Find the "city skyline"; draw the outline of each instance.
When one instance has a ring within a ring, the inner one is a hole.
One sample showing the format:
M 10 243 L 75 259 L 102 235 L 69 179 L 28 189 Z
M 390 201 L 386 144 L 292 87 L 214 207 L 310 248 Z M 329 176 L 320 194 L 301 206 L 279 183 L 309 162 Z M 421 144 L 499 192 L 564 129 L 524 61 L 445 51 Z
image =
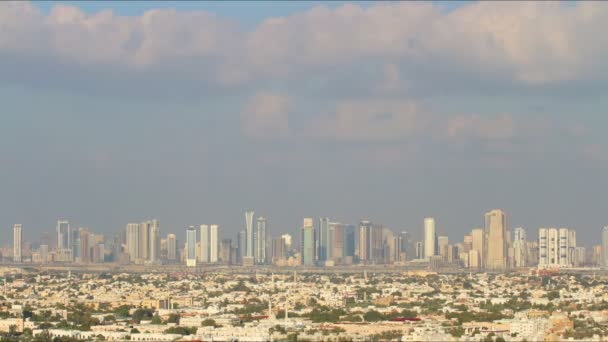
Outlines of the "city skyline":
M 241 3 L 156 3 L 27 2 L 2 2 L 0 16 L 3 20 L 0 48 L 0 99 L 4 112 L 0 133 L 0 240 L 10 244 L 10 228 L 16 221 L 24 225 L 24 240 L 52 230 L 56 220 L 62 217 L 91 230 L 111 234 L 127 223 L 155 216 L 176 232 L 196 222 L 216 222 L 233 235 L 242 228 L 242 211 L 252 206 L 271 220 L 273 229 L 296 232 L 302 217 L 333 217 L 341 222 L 378 221 L 391 228 L 418 231 L 420 219 L 433 215 L 450 237 L 464 234 L 480 224 L 477 213 L 497 207 L 511 214 L 513 225 L 526 227 L 559 226 L 577 227 L 579 241 L 591 242 L 606 223 L 603 194 L 608 190 L 608 145 L 605 89 L 608 45 L 581 38 L 602 30 L 608 21 L 608 6 L 601 2 L 352 2 Z

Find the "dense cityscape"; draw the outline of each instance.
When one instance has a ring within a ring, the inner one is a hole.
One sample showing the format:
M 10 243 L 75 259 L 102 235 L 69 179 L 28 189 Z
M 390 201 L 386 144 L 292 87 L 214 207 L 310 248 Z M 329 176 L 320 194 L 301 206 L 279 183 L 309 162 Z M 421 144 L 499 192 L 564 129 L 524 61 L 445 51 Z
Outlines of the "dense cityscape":
M 497 209 L 484 214 L 485 227 L 471 229 L 469 234 L 453 242 L 447 235 L 438 234 L 435 219 L 431 217 L 425 218 L 422 224 L 423 241 L 414 241 L 410 231 L 396 232 L 382 225 L 364 220 L 355 225 L 335 222 L 328 218 L 319 218 L 316 224 L 314 218 L 304 218 L 297 237 L 284 233 L 269 234 L 267 217 L 256 217 L 253 211 L 246 211 L 243 228 L 233 239 L 223 234 L 218 224 L 203 224 L 186 228 L 186 241 L 180 244 L 175 233 L 162 234 L 159 220 L 151 220 L 140 223 L 130 223 L 112 239 L 83 228 L 74 229 L 69 221 L 59 220 L 56 227 L 56 240 L 52 241 L 49 234 L 43 234 L 38 243 L 24 243 L 22 239 L 23 228 L 20 223 L 13 226 L 13 247 L 2 249 L 4 259 L 19 263 L 43 264 L 50 263 L 98 264 L 107 263 L 146 265 L 184 265 L 188 267 L 201 267 L 215 265 L 234 265 L 251 266 L 258 265 L 326 267 L 356 265 L 397 265 L 438 269 L 462 269 L 496 271 L 505 271 L 528 267 L 536 267 L 544 269 L 596 267 L 607 266 L 603 256 L 608 248 L 608 226 L 597 233 L 603 243 L 588 248 L 578 245 L 575 229 L 542 227 L 531 235 L 522 227 L 509 228 L 506 213 Z
M 409 232 L 396 233 L 387 228 L 364 220 L 357 225 L 337 223 L 327 218 L 304 218 L 297 244 L 289 233 L 269 237 L 267 217 L 256 217 L 253 211 L 246 211 L 243 227 L 234 240 L 222 237 L 220 225 L 206 224 L 186 227 L 186 240 L 182 245 L 173 232 L 161 237 L 160 221 L 156 220 L 128 224 L 112 241 L 84 228 L 73 229 L 68 221 L 58 220 L 55 242 L 45 233 L 37 245 L 22 242 L 23 227 L 17 223 L 13 228 L 14 244 L 12 250 L 3 249 L 5 264 L 1 270 L 5 285 L 1 289 L 0 334 L 7 340 L 68 341 L 92 340 L 179 341 L 385 341 L 487 341 L 608 340 L 608 276 L 603 270 L 605 245 L 594 246 L 589 250 L 576 244 L 576 231 L 566 228 L 538 228 L 538 238 L 530 239 L 522 227 L 509 228 L 506 213 L 497 209 L 485 213 L 485 227 L 475 228 L 456 244 L 437 232 L 434 218 L 423 219 L 423 241 L 413 241 Z M 602 231 L 602 242 L 608 241 L 608 227 Z

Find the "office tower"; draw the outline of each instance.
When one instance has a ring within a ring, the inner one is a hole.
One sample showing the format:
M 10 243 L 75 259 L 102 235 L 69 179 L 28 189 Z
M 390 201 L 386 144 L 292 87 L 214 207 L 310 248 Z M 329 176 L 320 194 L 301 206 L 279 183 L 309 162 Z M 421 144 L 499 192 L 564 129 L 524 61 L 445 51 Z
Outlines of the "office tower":
M 56 227 L 57 233 L 57 248 L 61 250 L 62 249 L 70 249 L 72 245 L 72 234 L 69 223 L 68 221 L 59 220 Z
M 471 265 L 472 268 L 484 268 L 485 252 L 485 233 L 483 229 L 479 228 L 476 228 L 471 231 L 472 242 L 471 240 L 471 250 L 475 251 L 478 257 L 479 261 L 475 267 Z
M 196 266 L 196 254 L 197 234 L 195 226 L 189 226 L 186 233 L 186 263 L 188 267 L 192 267 Z
M 507 221 L 505 213 L 502 210 L 496 209 L 485 214 L 485 232 L 486 236 L 485 251 L 485 268 L 492 270 L 505 270 L 507 267 Z
M 575 256 L 573 265 L 577 267 L 584 267 L 586 264 L 586 248 L 584 247 L 575 247 Z
M 150 254 L 150 233 L 152 226 L 152 221 L 145 221 L 140 224 L 140 231 L 139 236 L 140 240 L 139 245 L 139 252 L 138 259 L 149 260 Z
M 41 244 L 39 250 L 42 263 L 44 263 L 48 262 L 49 258 L 49 246 L 46 244 Z
M 232 240 L 230 239 L 222 239 L 219 248 L 219 261 L 220 261 L 224 264 L 230 265 L 233 263 L 232 256 Z
M 140 240 L 139 236 L 140 228 L 138 223 L 129 223 L 126 227 L 126 238 L 127 252 L 129 255 L 130 261 L 133 262 L 139 258 Z
M 77 253 L 78 258 L 81 263 L 87 263 L 91 262 L 89 252 L 90 246 L 91 246 L 89 237 L 90 233 L 87 228 L 78 228 L 79 236 L 78 242 L 79 240 L 78 255 Z
M 167 259 L 173 261 L 177 259 L 177 244 L 176 235 L 174 234 L 168 234 L 166 239 L 167 243 Z
M 22 225 L 20 224 L 14 224 L 13 229 L 13 258 L 14 262 L 21 262 L 22 260 Z
M 434 218 L 424 218 L 424 258 L 428 259 L 432 256 L 437 255 L 437 237 L 435 227 L 435 222 Z
M 358 252 L 359 262 L 364 263 L 371 263 L 373 256 L 373 245 L 374 229 L 373 224 L 369 221 L 361 221 L 359 225 L 359 235 Z
M 329 238 L 330 240 L 329 223 L 330 225 L 329 218 L 319 218 L 319 226 L 318 239 L 319 243 L 318 254 L 318 261 L 323 262 L 330 258 L 328 251 L 330 247 Z
M 209 225 L 203 224 L 201 225 L 200 226 L 200 242 L 199 261 L 203 263 L 208 263 L 209 261 L 209 245 L 210 241 L 209 238 L 210 234 L 209 229 Z
M 601 252 L 602 250 L 601 257 L 601 261 L 600 265 L 605 268 L 608 268 L 608 226 L 605 226 L 602 231 L 602 239 Z
M 219 226 L 215 224 L 211 224 L 209 228 L 209 263 L 217 263 L 219 260 L 220 236 L 219 238 Z
M 447 261 L 448 259 L 448 250 L 449 240 L 448 236 L 440 236 L 437 238 L 438 244 L 437 242 L 438 248 L 438 255 L 442 256 L 443 261 Z
M 315 244 L 316 242 L 315 231 L 312 218 L 305 218 L 301 232 L 301 250 L 302 264 L 306 266 L 313 266 L 315 262 Z
M 598 266 L 602 266 L 602 260 L 603 256 L 602 245 L 594 245 L 591 251 L 591 254 L 590 258 L 593 265 Z
M 271 260 L 274 265 L 278 262 L 283 261 L 287 259 L 287 248 L 286 239 L 282 237 L 284 236 L 278 236 L 280 237 L 273 238 L 271 241 L 271 255 L 272 253 Z
M 160 224 L 158 220 L 150 220 L 149 243 L 150 243 L 148 253 L 149 251 L 149 261 L 154 262 L 158 262 L 160 259 Z
M 397 250 L 395 247 L 394 236 L 393 231 L 387 228 L 380 227 L 379 231 L 382 233 L 381 239 L 382 247 L 381 252 L 381 256 L 376 260 L 381 262 L 389 264 L 395 262 L 395 250 Z
M 473 243 L 473 239 L 472 235 L 465 235 L 463 239 L 463 245 L 461 251 L 462 252 L 466 252 L 468 253 L 472 248 Z
M 411 235 L 406 231 L 402 231 L 400 234 L 400 246 L 399 251 L 400 257 L 400 261 L 405 261 L 411 258 L 415 258 L 414 252 L 413 254 L 411 243 Z
M 243 264 L 243 259 L 246 255 L 246 230 L 241 230 L 237 235 L 237 258 L 236 262 L 239 264 Z
M 245 252 L 244 256 L 249 257 L 254 257 L 254 249 L 253 224 L 253 220 L 254 212 L 252 211 L 247 211 L 245 214 L 246 236 L 246 245 Z
M 528 260 L 527 251 L 528 251 L 526 238 L 526 234 L 525 230 L 521 227 L 513 228 L 513 266 L 518 268 L 527 266 L 527 258 Z
M 419 241 L 417 241 L 415 245 L 415 255 L 416 259 L 423 259 L 425 254 L 424 253 L 424 246 L 423 242 Z
M 336 262 L 340 262 L 344 256 L 345 246 L 345 237 L 344 226 L 340 223 L 335 222 L 331 222 L 329 225 L 330 236 L 328 248 L 328 257 Z
M 267 220 L 263 217 L 259 217 L 256 221 L 256 227 L 254 235 L 254 256 L 256 264 L 266 264 L 266 251 L 267 237 L 266 239 L 267 232 L 266 228 L 267 224 Z
M 371 258 L 371 262 L 375 264 L 383 260 L 383 251 L 384 241 L 383 236 L 384 229 L 382 225 L 373 225 L 373 230 L 370 235 L 371 239 L 370 242 Z

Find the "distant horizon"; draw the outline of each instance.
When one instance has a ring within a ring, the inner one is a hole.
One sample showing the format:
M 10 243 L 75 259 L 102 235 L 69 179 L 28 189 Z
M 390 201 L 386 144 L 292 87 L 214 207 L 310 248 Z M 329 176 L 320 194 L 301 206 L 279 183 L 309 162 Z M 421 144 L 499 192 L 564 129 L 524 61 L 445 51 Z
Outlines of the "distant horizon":
M 303 217 L 325 217 L 356 224 L 363 217 L 397 231 L 407 230 L 421 239 L 423 217 L 434 216 L 438 232 L 458 240 L 474 227 L 483 225 L 483 212 L 500 207 L 508 214 L 510 228 L 521 226 L 531 233 L 546 225 L 575 228 L 579 242 L 590 246 L 608 223 L 605 195 L 608 191 L 608 96 L 608 40 L 599 33 L 608 31 L 608 2 L 424 2 L 420 1 L 308 2 L 114 2 L 9 1 L 0 3 L 0 100 L 3 112 L 0 139 L 0 244 L 8 243 L 13 223 L 23 223 L 24 239 L 32 240 L 44 232 L 52 233 L 58 216 L 102 234 L 115 234 L 134 219 L 158 217 L 163 232 L 174 231 L 182 242 L 187 225 L 216 222 L 232 240 L 244 224 L 243 209 L 249 206 L 268 218 L 269 233 L 286 232 L 296 236 Z

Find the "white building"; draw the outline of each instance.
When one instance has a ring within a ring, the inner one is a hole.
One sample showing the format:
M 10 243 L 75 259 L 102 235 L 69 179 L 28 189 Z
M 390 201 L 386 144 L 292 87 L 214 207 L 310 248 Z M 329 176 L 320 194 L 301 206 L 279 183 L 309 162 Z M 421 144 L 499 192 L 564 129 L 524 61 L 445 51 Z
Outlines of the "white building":
M 424 255 L 425 259 L 429 259 L 432 256 L 437 255 L 437 237 L 435 227 L 435 222 L 434 218 L 424 218 Z
M 13 227 L 13 256 L 14 262 L 21 262 L 22 260 L 22 225 L 20 224 L 15 224 Z
M 210 224 L 209 237 L 209 262 L 213 263 L 217 263 L 219 260 L 219 243 L 220 239 L 219 234 L 219 226 L 215 224 L 211 225 Z
M 140 228 L 138 223 L 129 223 L 126 227 L 126 236 L 127 252 L 129 253 L 130 259 L 132 262 L 139 258 L 140 252 L 140 237 L 139 239 Z
M 187 231 L 186 238 L 186 248 L 185 253 L 187 266 L 192 267 L 196 266 L 196 251 L 197 237 L 196 230 L 194 226 L 190 226 Z
M 203 224 L 201 225 L 200 226 L 200 259 L 199 261 L 203 263 L 209 263 L 209 225 Z
M 575 264 L 576 252 L 576 234 L 574 230 L 570 230 L 567 228 L 539 228 L 539 268 L 554 267 L 571 267 Z
M 259 217 L 256 221 L 256 226 L 254 244 L 255 244 L 254 249 L 255 247 L 254 255 L 256 264 L 264 264 L 266 261 L 266 246 L 267 242 L 266 237 L 267 236 L 266 232 L 266 228 L 267 220 L 263 217 Z
M 166 239 L 167 245 L 167 259 L 170 260 L 176 260 L 177 256 L 177 244 L 176 235 L 174 234 L 168 234 Z

